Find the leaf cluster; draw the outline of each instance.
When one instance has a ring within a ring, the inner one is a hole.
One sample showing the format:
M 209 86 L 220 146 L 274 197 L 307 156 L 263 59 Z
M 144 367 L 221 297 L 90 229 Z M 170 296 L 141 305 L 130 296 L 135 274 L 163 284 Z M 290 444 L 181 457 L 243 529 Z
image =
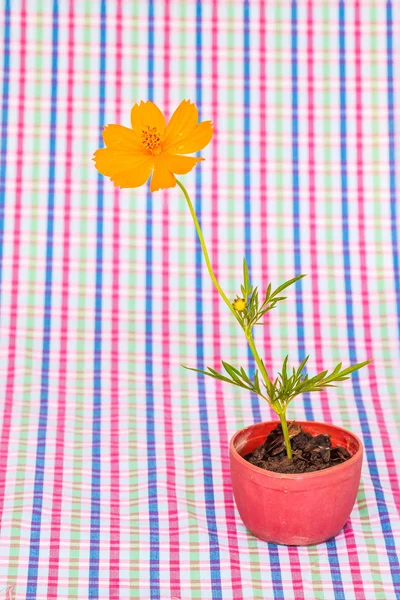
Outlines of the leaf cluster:
M 256 368 L 253 379 L 248 375 L 242 367 L 238 369 L 223 360 L 222 364 L 226 374 L 220 373 L 210 367 L 205 370 L 196 369 L 188 367 L 185 368 L 214 378 L 248 390 L 264 398 L 278 415 L 285 414 L 288 405 L 295 396 L 307 392 L 317 392 L 329 387 L 335 387 L 335 383 L 347 380 L 352 373 L 370 363 L 370 360 L 355 364 L 343 369 L 340 362 L 331 373 L 326 370 L 312 377 L 303 372 L 309 357 L 305 358 L 297 368 L 288 369 L 288 356 L 286 356 L 280 372 L 274 381 L 266 382 L 262 381 Z
M 269 284 L 264 296 L 260 296 L 258 289 L 250 284 L 249 273 L 245 257 L 243 263 L 243 282 L 241 286 L 241 293 L 246 305 L 244 309 L 236 309 L 233 302 L 233 309 L 238 321 L 242 327 L 254 356 L 258 367 L 251 378 L 242 367 L 237 368 L 222 360 L 223 372 L 221 373 L 210 367 L 205 370 L 185 367 L 187 369 L 242 388 L 254 393 L 264 398 L 278 415 L 285 415 L 288 405 L 292 399 L 302 393 L 311 392 L 317 392 L 329 387 L 335 387 L 335 383 L 347 380 L 351 374 L 372 361 L 367 361 L 342 368 L 342 363 L 338 364 L 330 374 L 327 369 L 311 377 L 304 371 L 309 357 L 305 358 L 297 368 L 288 369 L 288 356 L 284 359 L 281 370 L 275 380 L 270 380 L 264 364 L 255 348 L 252 336 L 252 326 L 259 324 L 266 312 L 274 308 L 278 302 L 287 299 L 280 294 L 287 288 L 306 276 L 300 275 L 280 285 L 273 292 L 271 284 Z
M 196 369 L 182 365 L 185 369 L 209 376 L 222 381 L 238 386 L 255 393 L 267 399 L 263 394 L 261 390 L 259 373 L 256 368 L 253 379 L 252 380 L 242 367 L 238 369 L 234 367 L 225 361 L 221 361 L 225 371 L 226 375 L 218 372 L 210 367 L 207 367 L 207 370 Z
M 280 295 L 285 289 L 306 276 L 302 274 L 290 280 L 285 282 L 273 291 L 271 283 L 269 284 L 264 297 L 260 296 L 258 288 L 250 285 L 248 267 L 245 257 L 243 260 L 243 283 L 241 289 L 242 296 L 246 303 L 246 307 L 244 311 L 236 311 L 237 317 L 239 322 L 245 331 L 250 331 L 253 326 L 258 324 L 262 325 L 261 320 L 264 315 L 275 307 L 277 303 L 286 299 L 286 296 Z
M 297 368 L 288 369 L 288 356 L 286 356 L 283 362 L 282 368 L 277 377 L 268 387 L 268 400 L 274 409 L 275 404 L 280 410 L 286 411 L 286 408 L 293 398 L 302 393 L 311 392 L 318 392 L 329 387 L 337 387 L 335 383 L 347 380 L 352 373 L 360 369 L 370 363 L 370 360 L 352 365 L 343 369 L 341 361 L 330 374 L 328 370 L 323 371 L 318 374 L 311 377 L 303 371 L 310 356 L 306 357 Z

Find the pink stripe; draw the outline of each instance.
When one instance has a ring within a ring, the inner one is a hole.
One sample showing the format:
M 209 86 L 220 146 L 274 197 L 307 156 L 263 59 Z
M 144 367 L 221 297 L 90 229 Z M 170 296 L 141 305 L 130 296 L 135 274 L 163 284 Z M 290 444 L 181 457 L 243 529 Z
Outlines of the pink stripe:
M 310 253 L 313 319 L 316 360 L 316 365 L 318 370 L 323 370 L 323 357 L 321 339 L 321 330 L 320 307 L 318 277 L 318 252 L 316 234 L 316 198 L 315 175 L 315 142 L 314 119 L 314 90 L 313 25 L 313 2 L 309 0 L 307 6 L 307 62 L 308 72 L 307 76 L 308 88 L 308 163 L 309 189 L 309 210 L 310 232 Z M 331 422 L 331 415 L 326 392 L 322 392 L 320 395 L 324 420 Z
M 67 94 L 66 152 L 65 161 L 66 167 L 65 178 L 64 229 L 62 275 L 62 293 L 59 362 L 59 374 L 55 457 L 53 490 L 51 516 L 51 529 L 49 567 L 48 588 L 47 595 L 49 599 L 56 599 L 58 594 L 59 558 L 63 487 L 64 434 L 66 403 L 68 328 L 69 317 L 68 312 L 70 264 L 69 260 L 70 238 L 71 187 L 73 116 L 74 50 L 74 17 L 73 4 L 71 4 L 68 19 L 68 71 Z
M 260 172 L 260 221 L 261 273 L 261 278 L 262 290 L 266 290 L 270 281 L 269 282 L 268 247 L 268 198 L 267 175 L 268 171 L 267 154 L 267 71 L 267 64 L 265 0 L 260 0 L 259 58 L 260 72 L 259 90 L 260 98 L 260 161 L 261 165 Z M 268 312 L 264 318 L 264 324 L 263 329 L 264 337 L 263 341 L 264 345 L 264 355 L 263 359 L 271 379 L 273 378 L 273 370 L 271 344 L 270 317 Z M 271 419 L 276 419 L 276 414 L 270 406 L 269 412 Z
M 168 468 L 166 475 L 167 483 L 168 518 L 169 536 L 169 558 L 170 588 L 171 596 L 181 597 L 180 566 L 179 521 L 179 508 L 177 502 L 174 437 L 172 399 L 170 382 L 171 378 L 170 369 L 171 365 L 170 354 L 170 292 L 169 285 L 170 267 L 169 252 L 170 248 L 169 231 L 169 195 L 166 191 L 163 195 L 162 226 L 162 312 L 162 359 L 165 447 L 166 461 Z M 164 5 L 164 84 L 163 88 L 164 96 L 164 108 L 168 111 L 170 99 L 170 0 L 165 0 Z
M 307 9 L 307 60 L 308 72 L 307 76 L 308 86 L 308 117 L 309 193 L 310 242 L 311 274 L 314 333 L 317 372 L 324 370 L 324 364 L 322 346 L 318 273 L 318 252 L 316 232 L 317 228 L 316 217 L 315 154 L 314 107 L 314 80 L 313 15 L 313 0 L 308 0 Z M 357 598 L 361 600 L 365 598 L 357 553 L 350 552 L 350 548 L 355 546 L 355 538 L 350 518 L 344 530 L 354 588 L 357 592 Z M 325 421 L 332 422 L 332 416 L 326 391 L 320 393 L 322 413 Z
M 228 455 L 228 437 L 224 406 L 224 398 L 222 401 L 216 403 L 217 407 L 219 438 L 219 444 L 221 459 L 226 522 L 227 528 L 231 573 L 232 597 L 236 600 L 241 600 L 243 596 L 240 566 L 240 560 L 234 506 L 230 478 Z M 212 95 L 211 99 L 212 109 L 212 118 L 214 125 L 214 131 L 211 162 L 212 168 L 211 216 L 212 260 L 217 280 L 219 274 L 218 221 L 219 223 L 218 208 L 219 199 L 218 192 L 219 175 L 218 170 L 218 124 L 218 94 L 219 86 L 218 79 L 219 75 L 218 66 L 218 2 L 213 2 L 212 7 L 211 26 L 212 68 Z M 220 317 L 219 310 L 221 300 L 217 291 L 213 287 L 212 300 L 214 361 L 217 369 L 221 368 L 221 356 Z M 216 380 L 216 392 L 223 397 L 221 382 Z
M 109 594 L 110 600 L 120 600 L 120 575 L 119 571 L 120 549 L 120 510 L 119 423 L 119 290 L 120 266 L 119 262 L 120 244 L 120 189 L 114 188 L 113 244 L 112 311 L 111 338 L 111 351 L 113 356 L 111 364 L 110 449 L 111 462 L 110 467 L 111 484 L 110 497 L 110 540 L 109 579 Z M 121 89 L 122 59 L 122 0 L 118 0 L 116 10 L 116 33 L 115 93 L 116 123 L 121 122 L 121 110 L 122 96 Z
M 356 0 L 355 7 L 355 63 L 356 85 L 356 122 L 357 144 L 357 175 L 358 197 L 359 238 L 361 284 L 361 301 L 363 317 L 365 347 L 367 358 L 373 358 L 373 347 L 369 308 L 368 271 L 367 263 L 365 234 L 364 193 L 363 135 L 362 121 L 363 117 L 362 94 L 361 34 L 360 27 L 360 1 Z M 394 456 L 382 408 L 377 381 L 375 363 L 371 362 L 368 371 L 370 388 L 373 400 L 373 404 L 387 464 L 391 487 L 398 511 L 400 512 L 399 491 L 399 485 Z
M 259 58 L 260 70 L 260 83 L 259 87 L 260 99 L 260 161 L 261 165 L 260 172 L 260 220 L 261 230 L 260 234 L 261 252 L 262 278 L 262 290 L 266 289 L 269 283 L 268 258 L 268 214 L 267 161 L 267 142 L 268 138 L 267 125 L 267 72 L 266 68 L 267 60 L 266 35 L 265 0 L 260 0 L 260 30 L 259 34 L 260 44 L 260 54 Z M 291 572 L 293 584 L 296 588 L 297 596 L 300 600 L 304 598 L 303 584 L 299 575 L 300 569 L 299 555 L 296 547 L 288 547 Z M 268 312 L 265 316 L 264 335 L 264 360 L 269 374 L 272 380 L 273 374 L 272 353 L 270 339 L 270 316 Z M 276 414 L 271 407 L 269 407 L 270 417 L 276 420 Z
M 20 60 L 18 106 L 18 120 L 16 181 L 13 244 L 13 259 L 10 314 L 9 335 L 8 356 L 9 356 L 2 427 L 0 446 L 0 525 L 3 512 L 5 489 L 5 482 L 12 411 L 14 384 L 14 377 L 17 331 L 18 290 L 19 284 L 19 259 L 21 224 L 21 208 L 23 175 L 24 123 L 26 68 L 26 2 L 23 0 L 20 15 Z

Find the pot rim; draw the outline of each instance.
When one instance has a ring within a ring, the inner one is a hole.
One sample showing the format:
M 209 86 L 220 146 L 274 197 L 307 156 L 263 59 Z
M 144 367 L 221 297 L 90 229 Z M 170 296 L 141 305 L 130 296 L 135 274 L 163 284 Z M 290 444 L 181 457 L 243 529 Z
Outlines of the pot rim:
M 306 478 L 313 478 L 325 476 L 334 468 L 336 473 L 342 472 L 353 465 L 354 463 L 358 462 L 363 453 L 363 445 L 358 436 L 348 430 L 333 424 L 324 422 L 307 420 L 294 420 L 299 424 L 309 424 L 333 427 L 337 430 L 342 431 L 351 436 L 358 443 L 358 449 L 352 457 L 341 464 L 321 470 L 307 473 L 289 474 L 273 472 L 253 465 L 244 459 L 237 451 L 235 447 L 235 441 L 238 435 L 247 429 L 250 429 L 258 425 L 274 423 L 278 424 L 279 420 L 264 421 L 250 425 L 239 430 L 232 436 L 229 446 L 230 455 L 240 464 L 251 471 L 261 473 L 267 477 L 275 479 L 279 479 L 298 480 Z

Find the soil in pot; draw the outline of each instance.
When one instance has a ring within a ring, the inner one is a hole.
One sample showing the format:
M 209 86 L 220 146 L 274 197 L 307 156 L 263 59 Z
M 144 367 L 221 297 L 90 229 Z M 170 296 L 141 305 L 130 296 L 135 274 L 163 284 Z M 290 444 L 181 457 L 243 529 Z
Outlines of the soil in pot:
M 339 446 L 333 447 L 330 437 L 324 434 L 313 436 L 303 430 L 301 426 L 292 421 L 288 426 L 293 456 L 292 460 L 287 458 L 282 430 L 280 423 L 269 434 L 265 442 L 243 458 L 252 464 L 263 469 L 284 474 L 298 474 L 323 470 L 340 464 L 351 458 L 351 454 L 343 447 Z

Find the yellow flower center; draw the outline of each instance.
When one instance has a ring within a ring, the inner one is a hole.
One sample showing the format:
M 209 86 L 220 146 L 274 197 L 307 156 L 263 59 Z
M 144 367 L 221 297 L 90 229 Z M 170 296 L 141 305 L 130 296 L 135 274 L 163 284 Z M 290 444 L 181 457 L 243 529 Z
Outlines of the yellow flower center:
M 246 307 L 246 303 L 244 299 L 240 298 L 238 298 L 232 303 L 234 308 L 234 309 L 238 311 L 238 312 L 242 312 L 244 311 Z
M 142 143 L 145 149 L 156 155 L 160 154 L 161 150 L 160 144 L 161 142 L 161 136 L 156 127 L 150 127 L 148 124 L 142 131 L 141 137 Z

